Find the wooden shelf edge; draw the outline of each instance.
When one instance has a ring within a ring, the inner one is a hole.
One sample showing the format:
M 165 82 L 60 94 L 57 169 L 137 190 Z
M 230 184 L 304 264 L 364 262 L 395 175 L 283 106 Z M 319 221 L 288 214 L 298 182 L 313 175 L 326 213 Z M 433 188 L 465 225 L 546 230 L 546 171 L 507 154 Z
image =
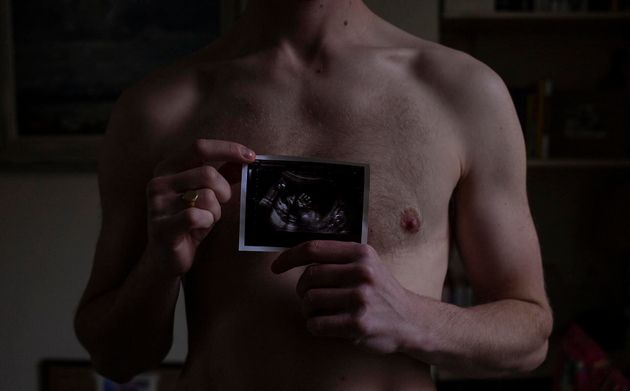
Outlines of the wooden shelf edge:
M 472 13 L 448 13 L 443 15 L 442 19 L 446 21 L 477 20 L 537 20 L 570 21 L 583 20 L 587 21 L 604 20 L 630 20 L 630 11 L 616 12 L 534 12 L 524 11 L 520 12 L 502 11 L 494 12 Z
M 527 163 L 528 168 L 630 168 L 630 159 L 553 159 L 529 159 Z

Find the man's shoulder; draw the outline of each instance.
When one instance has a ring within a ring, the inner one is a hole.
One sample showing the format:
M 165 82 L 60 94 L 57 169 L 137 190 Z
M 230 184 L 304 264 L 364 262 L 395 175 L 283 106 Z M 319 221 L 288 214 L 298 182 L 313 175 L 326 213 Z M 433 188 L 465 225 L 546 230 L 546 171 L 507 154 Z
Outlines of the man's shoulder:
M 449 47 L 439 43 L 424 39 L 402 32 L 388 36 L 385 50 L 382 54 L 411 72 L 410 77 L 416 80 L 421 88 L 428 89 L 445 104 L 457 112 L 463 107 L 469 107 L 476 104 L 484 104 L 484 99 L 480 99 L 490 94 L 505 96 L 505 84 L 501 77 L 489 66 L 472 55 L 457 49 Z
M 198 106 L 200 100 L 198 68 L 198 61 L 192 57 L 186 57 L 152 70 L 142 78 L 126 88 L 120 95 L 113 108 L 105 135 L 105 146 L 111 146 L 110 150 L 120 151 L 121 149 L 135 151 L 134 158 L 152 163 L 166 151 L 176 146 L 178 140 L 186 139 L 181 135 L 189 126 L 190 121 Z
M 453 118 L 459 118 L 469 121 L 473 116 L 486 115 L 509 109 L 512 103 L 508 88 L 502 77 L 487 64 L 467 53 L 435 43 L 425 44 L 417 50 L 416 58 L 413 68 L 416 75 L 422 81 L 424 86 L 428 86 L 452 114 Z
M 498 73 L 485 63 L 467 53 L 435 43 L 424 43 L 416 51 L 416 60 L 412 68 L 422 88 L 428 88 L 448 117 L 456 136 L 460 143 L 462 152 L 463 166 L 469 167 L 471 155 L 488 153 L 495 154 L 501 149 L 515 151 L 522 147 L 522 133 L 507 85 Z
M 154 131 L 165 130 L 175 127 L 189 115 L 191 108 L 195 107 L 200 95 L 198 87 L 198 76 L 193 61 L 188 57 L 162 66 L 151 71 L 142 78 L 126 88 L 122 93 L 117 103 L 119 109 L 129 112 L 139 121 L 143 122 Z
M 502 78 L 489 66 L 480 60 L 465 52 L 438 43 L 422 40 L 415 46 L 412 67 L 417 77 L 440 92 L 443 97 L 453 104 L 458 104 L 457 98 L 467 97 L 485 91 L 489 88 L 495 88 L 505 86 Z

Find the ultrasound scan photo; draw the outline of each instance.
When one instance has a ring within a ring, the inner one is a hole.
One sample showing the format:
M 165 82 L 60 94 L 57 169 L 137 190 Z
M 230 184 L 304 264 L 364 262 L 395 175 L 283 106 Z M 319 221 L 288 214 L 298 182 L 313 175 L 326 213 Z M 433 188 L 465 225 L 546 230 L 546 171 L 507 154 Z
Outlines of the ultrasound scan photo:
M 369 166 L 365 164 L 306 159 L 291 157 L 258 155 L 256 162 L 243 167 L 241 194 L 241 213 L 239 243 L 239 251 L 279 251 L 310 240 L 336 240 L 363 243 L 367 242 L 367 211 L 369 188 Z

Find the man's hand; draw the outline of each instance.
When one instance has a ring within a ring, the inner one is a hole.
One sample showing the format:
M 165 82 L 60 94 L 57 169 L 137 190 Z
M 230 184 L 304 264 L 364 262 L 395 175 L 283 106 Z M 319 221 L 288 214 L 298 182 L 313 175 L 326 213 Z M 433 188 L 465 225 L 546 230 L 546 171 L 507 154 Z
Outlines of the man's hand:
M 282 253 L 272 264 L 272 272 L 279 274 L 299 266 L 308 266 L 299 279 L 296 290 L 302 301 L 303 312 L 307 320 L 307 328 L 314 336 L 345 338 L 358 345 L 380 353 L 393 353 L 398 351 L 403 331 L 409 327 L 407 316 L 409 308 L 407 291 L 402 287 L 381 261 L 376 251 L 368 245 L 354 243 L 331 241 L 312 241 L 301 244 Z
M 211 162 L 250 163 L 256 158 L 254 152 L 239 144 L 225 141 L 197 139 L 185 152 L 173 155 L 157 165 L 154 178 L 147 185 L 148 225 L 148 250 L 151 260 L 158 263 L 158 267 L 170 275 L 177 276 L 185 274 L 192 265 L 197 247 L 208 234 L 221 216 L 221 205 L 229 201 L 231 197 L 230 182 L 217 169 L 207 164 Z M 188 205 L 182 198 L 182 194 L 193 189 L 199 194 L 194 206 Z

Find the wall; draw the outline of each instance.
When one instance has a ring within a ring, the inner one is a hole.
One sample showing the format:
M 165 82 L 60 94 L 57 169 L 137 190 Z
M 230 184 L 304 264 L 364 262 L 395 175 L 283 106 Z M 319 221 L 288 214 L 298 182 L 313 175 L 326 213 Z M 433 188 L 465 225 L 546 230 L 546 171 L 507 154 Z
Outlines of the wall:
M 44 358 L 86 359 L 87 355 L 75 339 L 72 325 L 73 313 L 89 274 L 99 222 L 99 209 L 95 174 L 76 174 L 0 173 L 0 311 L 2 315 L 0 333 L 0 390 L 37 390 L 37 363 Z M 183 305 L 178 305 L 174 346 L 167 360 L 174 361 L 183 361 L 186 351 L 184 314 Z
M 438 41 L 439 4 L 438 0 L 365 0 L 365 2 L 371 10 L 397 26 L 408 32 L 429 40 Z

